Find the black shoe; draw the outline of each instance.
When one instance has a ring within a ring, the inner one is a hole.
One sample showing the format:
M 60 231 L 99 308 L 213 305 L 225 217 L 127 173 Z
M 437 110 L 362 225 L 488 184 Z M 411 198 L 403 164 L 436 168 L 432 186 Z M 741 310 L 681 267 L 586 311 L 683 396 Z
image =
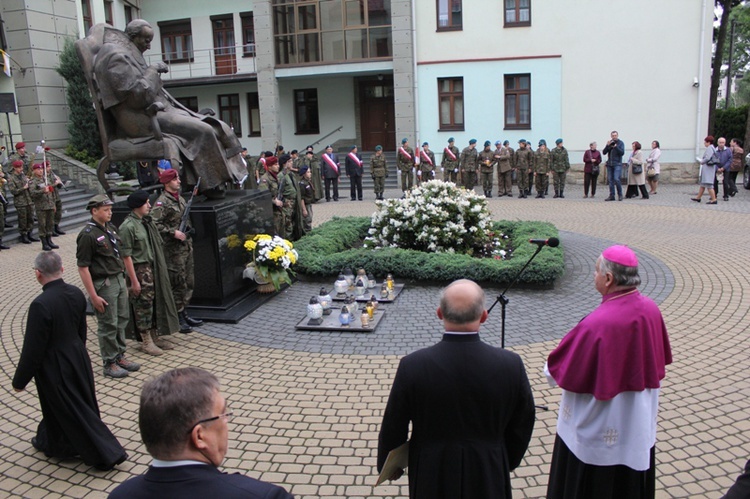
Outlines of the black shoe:
M 606 198 L 605 197 L 604 201 L 613 201 L 616 199 L 612 196 L 610 196 Z
M 63 231 L 62 231 L 57 223 L 54 226 L 54 232 L 58 235 L 64 235 L 67 233 Z
M 190 316 L 185 312 L 184 313 L 185 322 L 190 326 L 193 327 L 199 327 L 203 325 L 205 323 L 202 320 L 193 318 Z
M 553 197 L 554 198 L 558 198 L 559 196 L 560 195 L 556 192 Z
M 28 232 L 27 237 L 30 242 L 38 242 L 41 240 L 34 237 L 33 237 L 31 233 L 29 233 Z
M 0 250 L 9 250 L 10 248 L 11 247 L 2 244 L 2 240 L 0 237 Z
M 618 201 L 622 201 L 623 199 L 624 198 L 620 195 L 618 198 Z
M 351 201 L 356 201 L 356 199 L 357 198 L 353 197 L 352 196 Z
M 12 228 L 14 227 L 13 224 L 6 222 L 5 221 L 4 227 L 7 228 Z
M 20 242 L 24 244 L 31 244 L 31 242 L 28 238 L 28 235 L 24 233 L 23 232 L 20 236 Z
M 728 194 L 732 197 L 733 197 L 739 192 L 736 190 L 734 190 Z M 7 228 L 7 225 L 6 226 Z
M 43 251 L 51 251 L 52 249 L 52 248 L 47 241 L 47 237 L 43 237 L 41 241 L 42 245 Z
M 728 196 L 724 196 L 723 199 L 725 201 L 729 201 L 729 197 Z
M 44 450 L 39 443 L 37 437 L 32 437 L 31 439 L 31 443 L 34 448 L 35 449 L 40 452 L 44 452 Z
M 331 201 L 330 197 L 329 199 L 326 199 L 326 202 L 330 202 Z
M 59 246 L 55 244 L 52 240 L 50 236 L 48 236 L 47 235 L 46 240 L 48 244 L 51 249 L 59 249 Z
M 543 196 L 540 192 L 539 194 L 537 194 L 536 198 L 543 198 Z
M 185 314 L 184 311 L 182 312 L 178 312 L 179 324 L 180 327 L 179 332 L 183 334 L 187 334 L 193 332 L 191 327 L 188 324 L 185 318 Z

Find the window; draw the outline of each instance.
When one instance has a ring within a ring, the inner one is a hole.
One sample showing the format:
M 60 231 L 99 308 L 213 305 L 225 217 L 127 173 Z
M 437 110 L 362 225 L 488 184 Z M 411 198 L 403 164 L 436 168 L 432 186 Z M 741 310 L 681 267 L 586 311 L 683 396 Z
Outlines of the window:
M 259 94 L 256 92 L 251 92 L 247 94 L 248 108 L 248 112 L 250 123 L 250 128 L 248 137 L 261 137 L 261 131 L 260 114 L 259 105 Z
M 294 94 L 295 98 L 295 116 L 296 134 L 320 134 L 319 125 L 317 89 L 303 89 L 301 90 L 295 90 Z
M 530 9 L 531 0 L 504 0 L 505 7 L 504 11 L 505 21 L 505 27 L 526 26 L 531 26 Z
M 109 1 L 105 0 L 104 4 L 105 16 L 105 22 L 108 24 L 113 25 L 113 14 L 112 1 Z
M 93 25 L 90 0 L 82 0 L 81 4 L 82 12 L 82 17 L 84 28 L 85 33 L 88 33 Z
M 241 13 L 242 31 L 243 57 L 251 57 L 255 56 L 254 18 L 252 12 L 247 13 Z
M 438 17 L 437 22 L 437 27 L 438 31 L 458 30 L 462 30 L 462 0 L 437 0 L 437 13 Z
M 198 98 L 195 96 L 191 96 L 187 97 L 179 97 L 175 99 L 186 108 L 194 112 L 198 113 Z
M 136 9 L 131 6 L 127 5 L 124 7 L 125 21 L 126 25 L 132 21 L 137 18 L 138 14 L 137 9 Z
M 158 23 L 160 34 L 164 61 L 172 63 L 193 62 L 193 53 L 191 23 L 189 19 L 178 20 Z
M 218 95 L 219 111 L 219 119 L 231 126 L 237 136 L 241 136 L 241 122 L 240 117 L 239 94 L 227 94 L 225 95 Z
M 530 116 L 530 74 L 521 74 L 519 75 L 505 75 L 505 129 L 531 129 Z
M 458 78 L 442 78 L 438 79 L 439 116 L 440 121 L 439 130 L 464 130 L 463 78 Z

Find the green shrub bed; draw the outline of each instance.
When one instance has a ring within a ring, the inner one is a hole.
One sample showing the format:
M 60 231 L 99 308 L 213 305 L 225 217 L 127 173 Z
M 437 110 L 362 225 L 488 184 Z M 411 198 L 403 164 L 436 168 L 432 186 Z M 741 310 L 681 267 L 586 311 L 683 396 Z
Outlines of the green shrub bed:
M 512 258 L 505 260 L 489 258 L 476 258 L 465 254 L 431 253 L 397 248 L 369 249 L 363 247 L 363 242 L 368 233 L 371 221 L 369 217 L 337 217 L 314 229 L 294 245 L 300 257 L 294 269 L 299 273 L 309 277 L 336 277 L 343 268 L 365 268 L 367 272 L 381 278 L 390 272 L 399 280 L 410 280 L 448 282 L 465 277 L 478 282 L 501 285 L 509 283 L 533 254 L 538 246 L 527 241 L 532 238 L 545 239 L 558 236 L 558 231 L 553 225 L 545 222 L 498 221 L 493 223 L 492 230 L 501 232 L 511 238 Z M 544 248 L 529 266 L 516 285 L 548 288 L 553 286 L 555 280 L 564 274 L 563 248 L 559 246 L 555 248 Z

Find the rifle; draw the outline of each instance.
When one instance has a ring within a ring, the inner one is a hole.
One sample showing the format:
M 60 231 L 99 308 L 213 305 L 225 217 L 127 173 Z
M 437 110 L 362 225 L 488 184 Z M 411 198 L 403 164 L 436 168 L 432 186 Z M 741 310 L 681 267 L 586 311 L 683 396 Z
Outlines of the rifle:
M 189 220 L 189 216 L 193 202 L 195 198 L 198 194 L 198 190 L 201 182 L 201 177 L 199 177 L 197 182 L 193 190 L 192 196 L 187 203 L 185 211 L 182 216 L 179 228 L 179 231 L 185 233 Z
M 283 190 L 288 174 L 283 174 L 283 177 L 279 185 L 276 197 L 277 200 L 283 202 L 284 200 L 283 194 Z

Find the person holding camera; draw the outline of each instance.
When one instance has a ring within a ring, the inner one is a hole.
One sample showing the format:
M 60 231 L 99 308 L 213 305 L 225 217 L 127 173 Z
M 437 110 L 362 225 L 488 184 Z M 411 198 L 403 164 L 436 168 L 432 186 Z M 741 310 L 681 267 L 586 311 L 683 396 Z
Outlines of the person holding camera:
M 619 139 L 619 133 L 612 130 L 610 139 L 602 152 L 605 155 L 609 155 L 606 163 L 607 171 L 607 176 L 610 194 L 604 201 L 615 201 L 615 189 L 617 192 L 618 200 L 623 201 L 621 180 L 622 170 L 622 159 L 625 153 L 624 142 Z

